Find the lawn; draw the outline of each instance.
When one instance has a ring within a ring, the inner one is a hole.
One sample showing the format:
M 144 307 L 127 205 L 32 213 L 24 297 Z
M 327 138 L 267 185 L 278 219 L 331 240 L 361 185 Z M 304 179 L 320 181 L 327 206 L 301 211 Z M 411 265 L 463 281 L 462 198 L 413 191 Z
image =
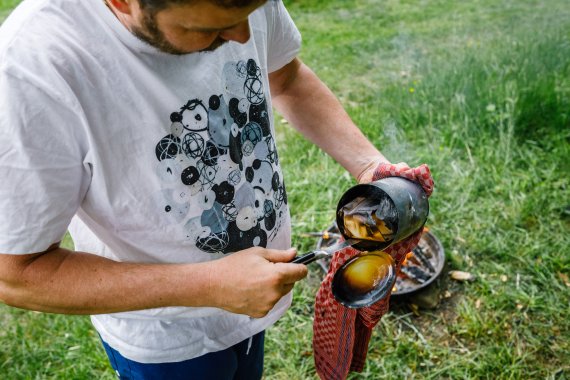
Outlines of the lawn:
M 464 270 L 477 276 L 475 282 L 454 282 L 445 274 L 439 284 L 443 295 L 436 310 L 419 309 L 402 302 L 384 317 L 374 332 L 364 373 L 349 375 L 351 379 L 563 379 L 570 378 L 570 37 L 570 8 L 565 0 L 475 0 L 467 2 L 444 0 L 291 0 L 285 1 L 305 39 L 301 56 L 335 92 L 368 137 L 394 162 L 429 163 L 436 182 L 428 225 L 445 247 L 448 270 Z M 48 315 L 0 306 L 0 378 L 14 379 L 114 379 L 88 318 Z M 311 249 L 316 242 L 302 233 L 324 229 L 332 222 L 337 199 L 354 182 L 336 163 L 305 141 L 277 116 L 280 157 L 284 168 L 293 223 L 294 245 L 303 251 Z M 308 278 L 295 288 L 294 306 L 267 334 L 265 378 L 269 379 L 316 379 L 311 348 L 313 302 L 322 274 L 314 264 Z M 7 14 L 17 1 L 0 2 L 0 16 Z

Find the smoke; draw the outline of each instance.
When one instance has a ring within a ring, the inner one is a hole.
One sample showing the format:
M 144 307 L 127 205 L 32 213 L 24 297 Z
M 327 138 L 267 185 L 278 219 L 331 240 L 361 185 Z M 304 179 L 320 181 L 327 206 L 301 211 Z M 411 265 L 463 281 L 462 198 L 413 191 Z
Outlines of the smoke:
M 394 120 L 386 120 L 384 123 L 382 143 L 382 152 L 392 163 L 405 162 L 412 162 L 416 160 L 415 151 L 410 143 L 408 143 L 402 130 L 400 130 Z

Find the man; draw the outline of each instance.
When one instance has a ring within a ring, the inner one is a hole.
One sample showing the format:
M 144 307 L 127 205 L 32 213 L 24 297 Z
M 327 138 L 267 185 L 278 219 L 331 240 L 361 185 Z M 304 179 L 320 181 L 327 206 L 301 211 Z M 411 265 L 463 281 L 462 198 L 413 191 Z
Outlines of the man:
M 293 285 L 307 275 L 306 266 L 288 263 L 296 255 L 290 241 L 290 222 L 285 185 L 275 146 L 272 107 L 276 108 L 296 129 L 327 152 L 360 181 L 370 180 L 377 165 L 388 161 L 363 136 L 325 85 L 297 58 L 301 38 L 281 1 L 225 0 L 25 0 L 0 28 L 0 268 L 0 297 L 7 305 L 46 312 L 91 315 L 114 368 L 122 378 L 151 379 L 173 378 L 260 379 L 263 360 L 263 331 L 278 319 L 290 305 Z M 61 248 L 58 244 L 68 228 L 73 238 L 76 251 Z

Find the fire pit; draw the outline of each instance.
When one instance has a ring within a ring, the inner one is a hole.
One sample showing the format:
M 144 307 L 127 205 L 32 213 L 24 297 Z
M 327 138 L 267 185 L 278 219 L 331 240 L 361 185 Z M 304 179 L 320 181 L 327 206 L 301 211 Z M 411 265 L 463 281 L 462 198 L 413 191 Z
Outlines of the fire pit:
M 431 285 L 442 273 L 445 261 L 444 249 L 439 240 L 431 232 L 425 231 L 417 247 L 411 252 L 407 256 L 404 261 L 392 292 L 392 296 L 403 296 L 410 295 Z M 338 242 L 341 236 L 338 228 L 335 223 L 324 232 L 318 234 L 317 249 L 322 249 L 330 246 Z M 317 262 L 324 272 L 327 273 L 330 265 L 330 257 L 318 260 Z

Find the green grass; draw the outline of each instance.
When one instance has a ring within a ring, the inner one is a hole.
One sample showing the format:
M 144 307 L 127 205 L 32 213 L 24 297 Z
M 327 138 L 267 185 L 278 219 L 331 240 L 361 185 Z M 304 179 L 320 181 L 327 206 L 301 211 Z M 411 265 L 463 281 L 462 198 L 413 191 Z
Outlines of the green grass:
M 566 284 L 570 271 L 570 10 L 566 0 L 533 1 L 525 0 L 455 2 L 447 0 L 353 0 L 288 0 L 288 7 L 304 36 L 303 58 L 336 93 L 365 133 L 393 162 L 429 163 L 436 181 L 428 225 L 445 246 L 449 269 L 465 270 L 478 275 L 474 283 L 456 283 L 444 277 L 439 285 L 450 293 L 435 310 L 421 310 L 417 316 L 404 303 L 394 308 L 375 328 L 364 373 L 350 375 L 350 379 L 564 379 L 570 377 L 570 287 Z M 46 315 L 1 307 L 0 374 L 9 379 L 85 379 L 113 377 L 87 318 Z M 311 249 L 316 241 L 300 237 L 302 232 L 324 229 L 331 223 L 339 195 L 354 182 L 337 164 L 280 122 L 279 143 L 293 221 L 294 243 L 301 251 Z M 314 265 L 308 279 L 296 287 L 293 308 L 267 333 L 266 379 L 316 379 L 311 348 L 312 303 L 322 275 Z
M 16 5 L 20 3 L 20 0 L 0 0 L 0 22 L 7 16 Z

